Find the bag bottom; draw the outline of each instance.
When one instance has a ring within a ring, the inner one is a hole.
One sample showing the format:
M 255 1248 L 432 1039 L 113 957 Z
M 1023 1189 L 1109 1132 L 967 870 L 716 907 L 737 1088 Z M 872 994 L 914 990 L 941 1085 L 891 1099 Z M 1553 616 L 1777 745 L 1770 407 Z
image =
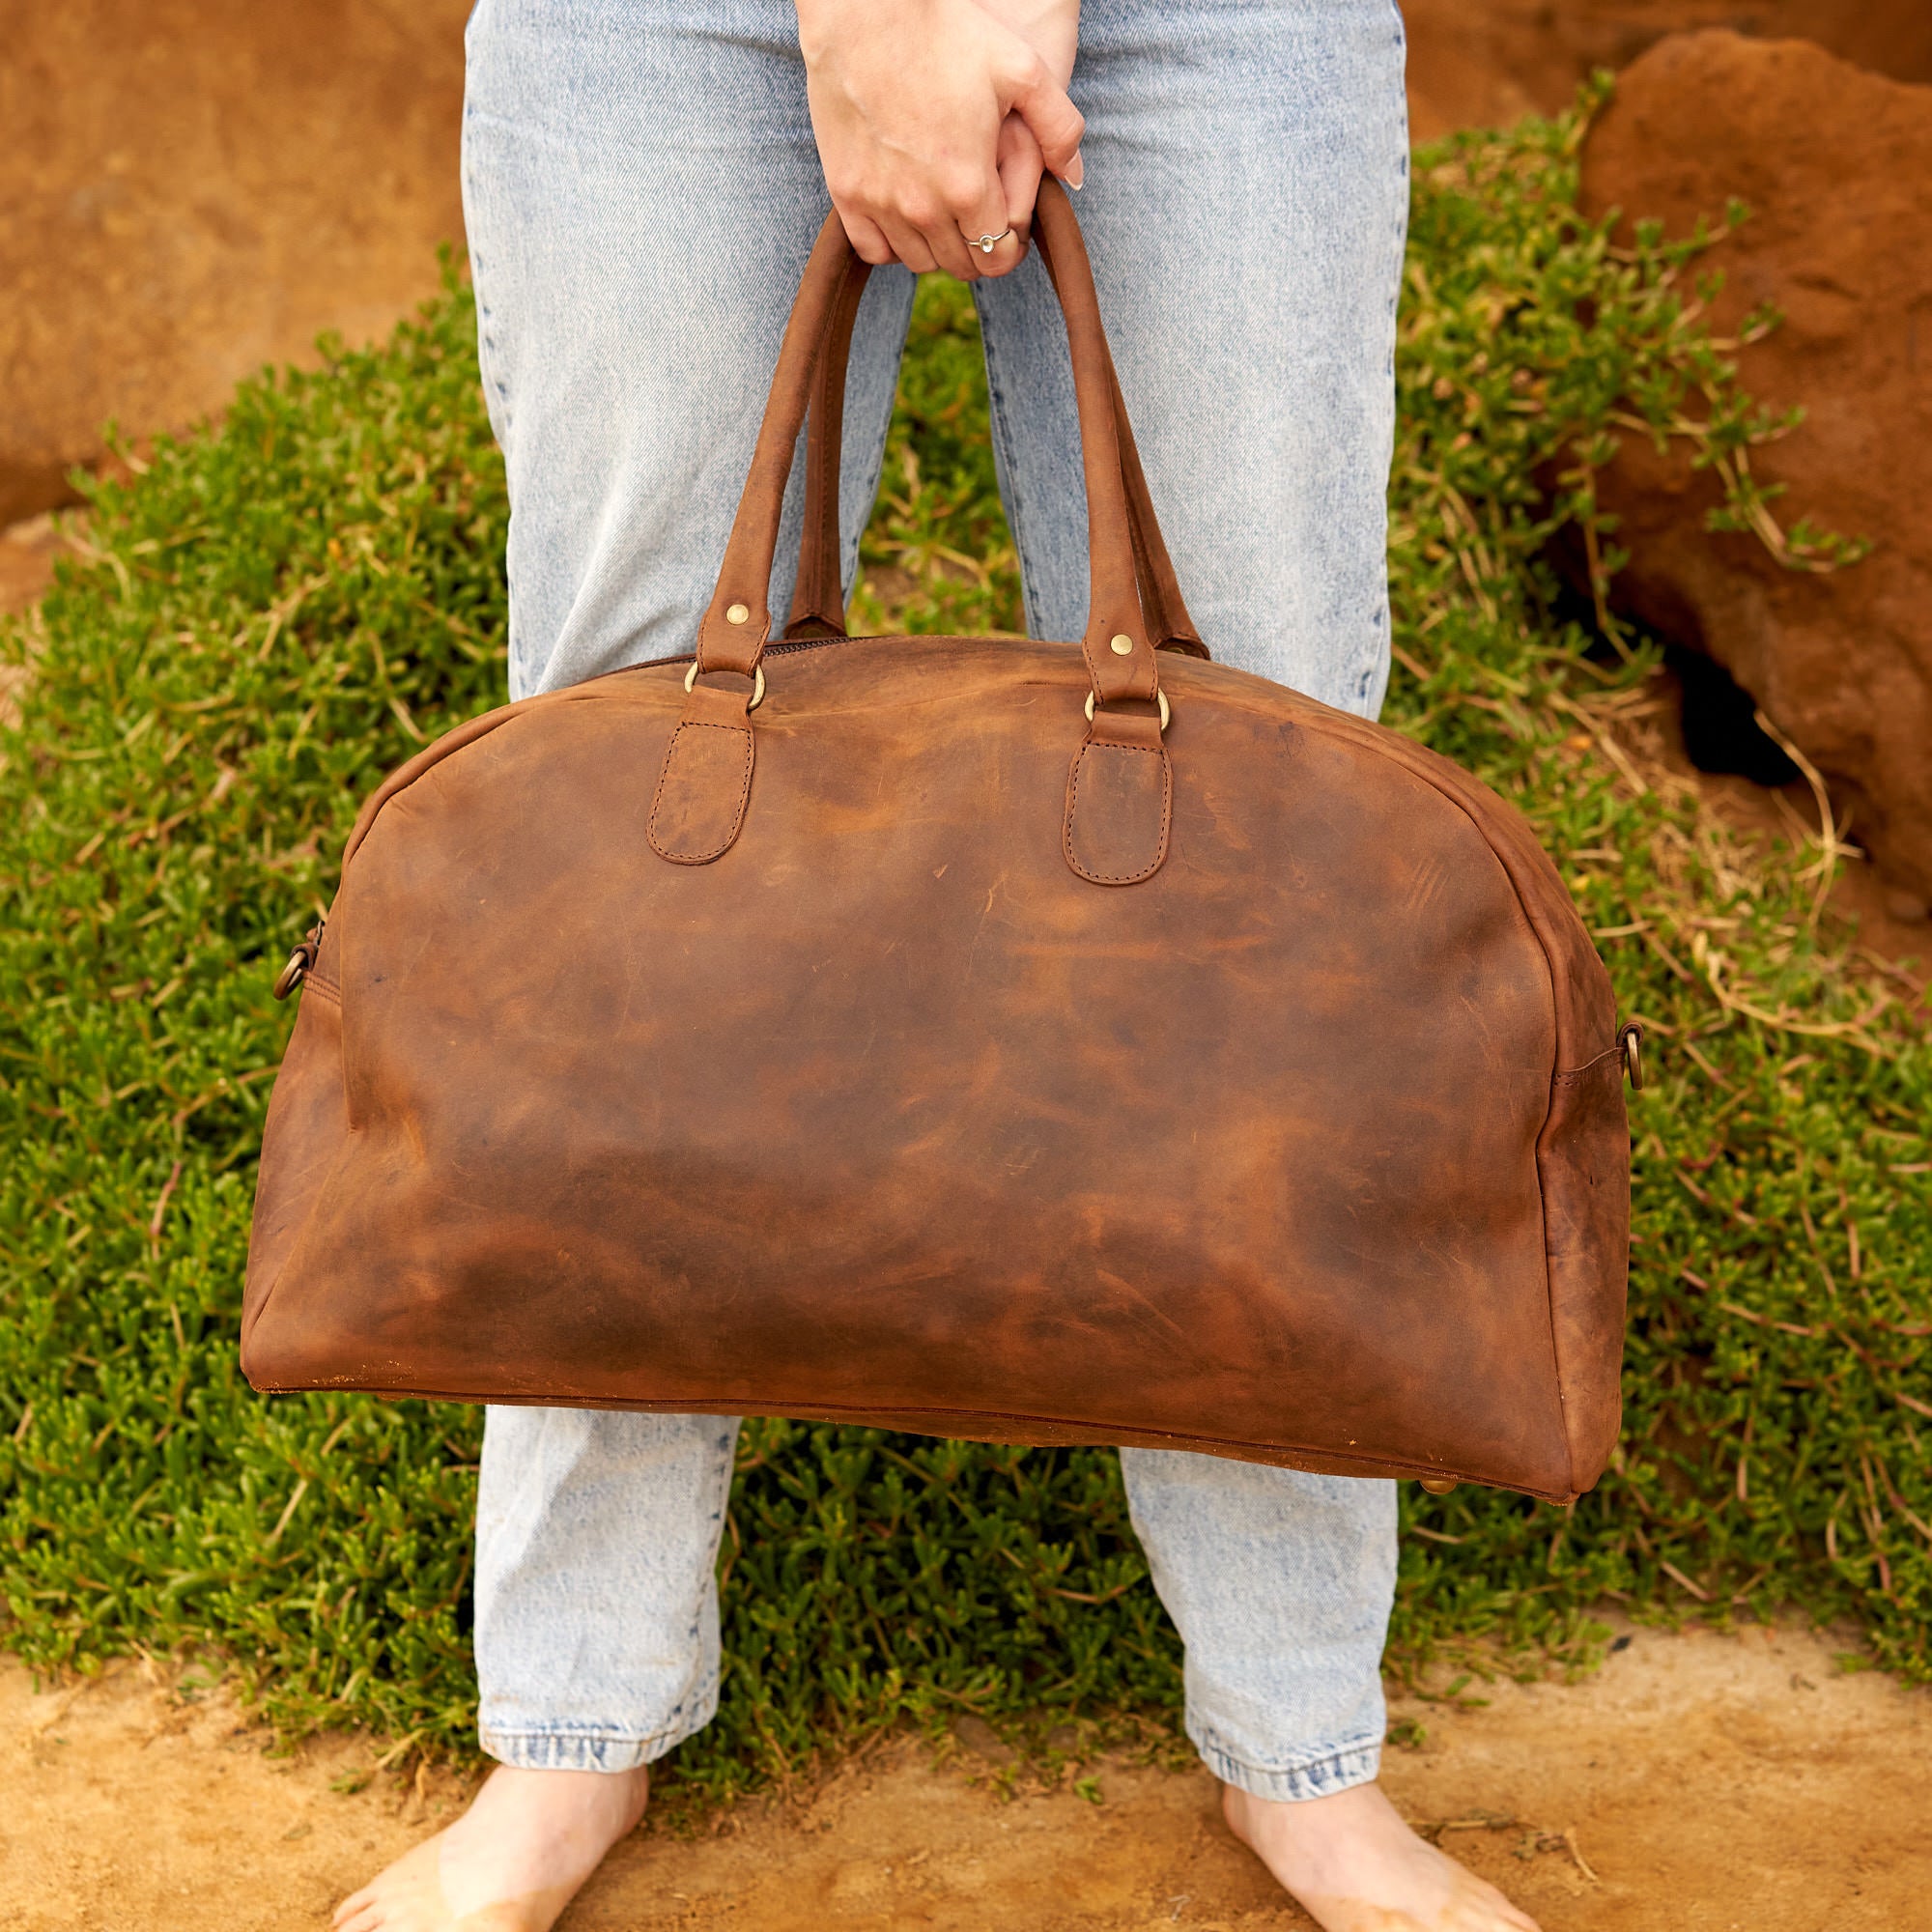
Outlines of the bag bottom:
M 413 1388 L 381 1389 L 358 1386 L 355 1391 L 390 1401 L 414 1400 L 524 1406 L 562 1406 L 645 1413 L 735 1414 L 883 1429 L 907 1434 L 1021 1447 L 1101 1446 L 1177 1450 L 1321 1474 L 1478 1485 L 1507 1490 L 1564 1507 L 1581 1492 L 1572 1488 L 1549 1488 L 1496 1472 L 1467 1470 L 1444 1464 L 1398 1463 L 1308 1445 L 1185 1435 L 1022 1414 L 1002 1414 L 979 1410 L 884 1409 L 804 1404 L 775 1408 L 723 1395 L 716 1400 L 647 1401 Z M 276 1383 L 249 1378 L 262 1394 L 312 1392 L 342 1387 L 332 1383 Z

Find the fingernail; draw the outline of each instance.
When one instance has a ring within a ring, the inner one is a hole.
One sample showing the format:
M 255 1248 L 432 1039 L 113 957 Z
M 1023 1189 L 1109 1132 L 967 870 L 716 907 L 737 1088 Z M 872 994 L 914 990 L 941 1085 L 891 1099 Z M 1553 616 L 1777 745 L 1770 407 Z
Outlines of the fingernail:
M 1084 185 L 1084 166 L 1081 153 L 1077 150 L 1068 165 L 1065 178 L 1068 187 L 1078 192 Z

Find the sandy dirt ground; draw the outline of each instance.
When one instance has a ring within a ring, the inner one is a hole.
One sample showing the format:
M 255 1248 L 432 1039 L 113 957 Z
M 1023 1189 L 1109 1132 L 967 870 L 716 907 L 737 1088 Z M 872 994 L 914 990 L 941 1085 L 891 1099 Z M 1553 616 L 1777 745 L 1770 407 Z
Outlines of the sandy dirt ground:
M 1396 1802 L 1557 1932 L 1906 1932 L 1932 1925 L 1932 1696 L 1837 1664 L 1837 1644 L 1805 1632 L 1750 1630 L 1738 1636 L 1642 1631 L 1580 1685 L 1488 1686 L 1483 1709 L 1400 1704 L 1428 1733 L 1419 1747 L 1390 1750 L 1384 1778 Z M 746 1802 L 695 1840 L 646 1829 L 625 1841 L 563 1921 L 563 1932 L 895 1932 L 915 1926 L 952 1932 L 1262 1932 L 1309 1924 L 1220 1825 L 1211 1778 L 1104 1762 L 1084 1767 L 1100 1803 L 1070 1788 L 1003 1799 L 989 1755 L 966 1747 L 944 1765 L 922 1743 L 890 1742 L 790 1804 Z M 35 1693 L 24 1670 L 0 1669 L 0 1924 L 10 1932 L 250 1932 L 323 1926 L 335 1900 L 449 1814 L 468 1789 L 452 1776 L 337 1789 L 369 1762 L 369 1746 L 344 1737 L 277 1758 L 218 1690 L 162 1689 L 130 1666 L 86 1685 Z

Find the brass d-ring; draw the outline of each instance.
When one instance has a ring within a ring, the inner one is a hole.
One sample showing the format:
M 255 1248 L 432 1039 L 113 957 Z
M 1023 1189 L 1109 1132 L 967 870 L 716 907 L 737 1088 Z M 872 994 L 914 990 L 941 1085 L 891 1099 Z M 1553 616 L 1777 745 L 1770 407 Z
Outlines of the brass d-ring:
M 1169 725 L 1171 718 L 1171 710 L 1165 692 L 1156 691 L 1161 732 L 1165 732 Z M 1095 695 L 1090 690 L 1086 699 L 1085 716 L 1091 724 L 1095 715 Z
M 1641 1028 L 1635 1022 L 1627 1022 L 1620 1031 L 1619 1039 L 1622 1050 L 1624 1070 L 1634 1093 L 1643 1093 L 1645 1082 L 1640 1047 Z
M 753 668 L 753 690 L 746 708 L 747 714 L 758 708 L 765 698 L 765 679 L 761 664 Z M 695 660 L 684 681 L 684 688 L 688 694 L 694 690 L 698 670 L 698 664 Z
M 316 965 L 324 931 L 324 922 L 318 921 L 293 950 L 273 981 L 272 996 L 277 1002 L 285 1000 L 299 987 Z

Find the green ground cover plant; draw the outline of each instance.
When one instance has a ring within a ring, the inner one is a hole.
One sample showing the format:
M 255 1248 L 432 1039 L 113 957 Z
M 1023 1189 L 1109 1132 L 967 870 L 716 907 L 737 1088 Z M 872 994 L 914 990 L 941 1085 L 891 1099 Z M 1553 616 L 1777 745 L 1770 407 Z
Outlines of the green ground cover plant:
M 267 993 L 276 965 L 329 896 L 342 840 L 363 793 L 426 740 L 499 698 L 505 489 L 478 397 L 469 299 L 455 287 L 384 347 L 242 386 L 218 427 L 156 448 L 91 491 L 81 551 L 40 610 L 1 633 L 21 716 L 0 742 L 0 1553 L 10 1646 L 41 1667 L 194 1648 L 232 1670 L 282 1729 L 368 1724 L 390 1756 L 469 1748 L 469 1543 L 479 1417 L 468 1408 L 338 1397 L 257 1399 L 241 1380 L 234 1353 L 251 1184 L 269 1085 L 291 1017 Z M 1650 647 L 1575 621 L 1544 553 L 1560 527 L 1582 541 L 1603 594 L 1619 560 L 1591 486 L 1617 435 L 1676 436 L 1725 479 L 1716 542 L 1779 544 L 1792 567 L 1833 567 L 1852 552 L 1797 525 L 1785 535 L 1748 475 L 1749 450 L 1782 426 L 1750 405 L 1702 311 L 1694 243 L 1619 245 L 1574 211 L 1580 115 L 1421 154 L 1400 338 L 1401 418 L 1390 532 L 1398 667 L 1388 721 L 1478 771 L 1529 812 L 1606 953 L 1623 1007 L 1648 1026 L 1655 1084 L 1633 1107 L 1636 1215 L 1626 1434 L 1612 1472 L 1571 1511 L 1466 1488 L 1437 1500 L 1405 1485 L 1406 1548 L 1391 1660 L 1435 1684 L 1466 1659 L 1587 1660 L 1605 1600 L 1652 1615 L 1804 1612 L 1861 1621 L 1868 1658 L 1916 1679 L 1929 1676 L 1932 1185 L 1932 1060 L 1889 974 L 1823 906 L 1830 844 L 1747 839 L 1630 754 L 1623 726 L 1649 701 Z M 679 1754 L 678 1777 L 699 1796 L 790 1776 L 883 1723 L 969 1713 L 1026 1728 L 1103 1717 L 1168 1737 L 1179 1702 L 1178 1647 L 1148 1583 L 1109 1453 L 991 1448 L 783 1422 L 748 1425 L 722 1563 L 728 1667 L 720 1720 Z M 993 478 L 971 301 L 933 277 L 922 292 L 857 612 L 872 628 L 1017 628 L 1016 578 Z

